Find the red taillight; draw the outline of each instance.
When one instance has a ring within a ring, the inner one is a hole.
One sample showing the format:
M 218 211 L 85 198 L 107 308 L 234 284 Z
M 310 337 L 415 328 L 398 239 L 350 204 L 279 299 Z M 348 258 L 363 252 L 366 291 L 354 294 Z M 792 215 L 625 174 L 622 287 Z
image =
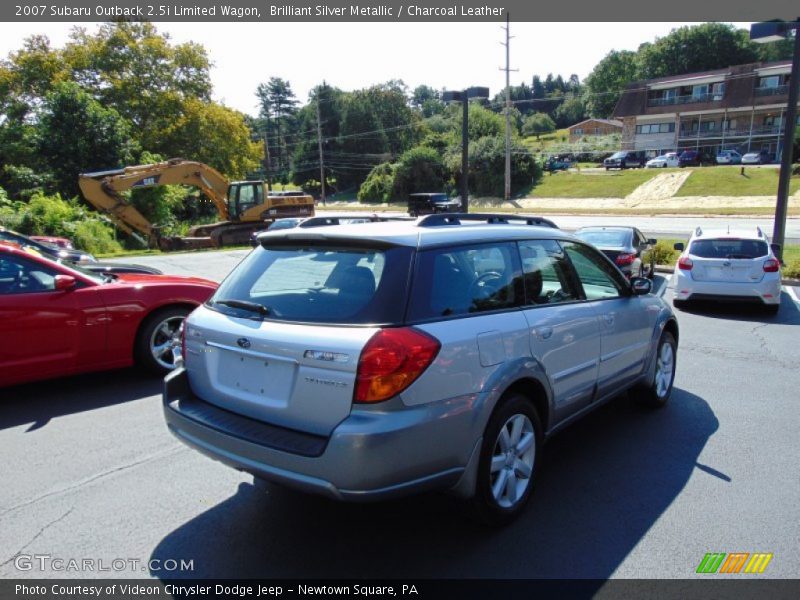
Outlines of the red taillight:
M 778 272 L 780 268 L 780 264 L 778 260 L 773 258 L 771 258 L 766 260 L 763 264 L 763 272 Z
M 363 403 L 379 402 L 392 397 L 408 387 L 433 362 L 441 346 L 438 340 L 423 332 L 412 328 L 391 328 L 380 330 L 372 336 L 364 348 L 359 359 L 354 397 L 354 402 Z
M 687 257 L 681 257 L 678 262 L 679 269 L 684 270 L 691 270 L 693 266 L 693 263 L 691 259 Z
M 617 256 L 615 260 L 616 264 L 620 266 L 624 266 L 632 264 L 635 260 L 636 256 L 634 254 L 622 253 Z

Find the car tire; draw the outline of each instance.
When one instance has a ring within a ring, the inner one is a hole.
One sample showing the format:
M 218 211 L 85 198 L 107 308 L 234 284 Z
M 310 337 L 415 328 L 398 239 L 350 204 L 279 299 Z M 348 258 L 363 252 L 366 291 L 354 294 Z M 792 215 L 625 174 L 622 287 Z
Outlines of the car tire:
M 763 309 L 766 314 L 770 316 L 774 316 L 778 314 L 780 308 L 780 304 L 773 304 L 771 305 L 764 305 Z
M 134 355 L 137 365 L 154 374 L 161 375 L 167 373 L 174 368 L 174 357 L 168 344 L 174 343 L 184 319 L 191 312 L 190 308 L 183 306 L 173 306 L 161 309 L 148 316 L 141 325 L 135 341 L 134 350 Z
M 471 500 L 472 516 L 486 525 L 498 526 L 508 524 L 520 514 L 531 495 L 535 483 L 543 435 L 541 423 L 536 410 L 528 398 L 520 394 L 514 394 L 501 401 L 490 418 L 484 433 L 479 461 L 475 494 Z
M 674 297 L 672 302 L 674 308 L 682 310 L 685 310 L 687 306 L 687 301 L 684 300 L 674 299 Z
M 664 331 L 659 341 L 654 359 L 656 362 L 652 380 L 633 389 L 632 393 L 636 401 L 647 406 L 658 408 L 665 406 L 671 394 L 676 369 L 677 345 L 673 335 L 668 331 Z

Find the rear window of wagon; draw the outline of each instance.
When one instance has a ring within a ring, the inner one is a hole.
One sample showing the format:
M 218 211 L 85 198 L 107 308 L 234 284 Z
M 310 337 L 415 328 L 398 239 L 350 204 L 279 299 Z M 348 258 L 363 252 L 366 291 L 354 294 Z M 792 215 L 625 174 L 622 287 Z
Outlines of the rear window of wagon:
M 206 305 L 212 309 L 236 317 L 294 322 L 336 325 L 362 325 L 399 324 L 403 318 L 409 269 L 413 250 L 404 247 L 373 248 L 308 244 L 282 245 L 257 247 L 223 282 Z M 267 309 L 266 314 L 219 303 L 228 299 L 261 305 Z

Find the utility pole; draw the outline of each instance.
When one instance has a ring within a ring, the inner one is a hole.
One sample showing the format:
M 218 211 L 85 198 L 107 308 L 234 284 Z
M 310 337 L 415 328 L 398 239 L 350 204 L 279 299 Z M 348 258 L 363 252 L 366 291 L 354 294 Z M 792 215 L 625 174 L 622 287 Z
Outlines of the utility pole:
M 268 190 L 272 191 L 271 163 L 268 142 L 268 126 L 264 132 L 263 138 L 264 140 L 264 165 L 265 173 L 268 185 Z
M 320 109 L 320 88 L 317 88 L 316 106 L 317 118 L 318 145 L 319 151 L 320 174 L 321 192 L 320 200 L 324 206 L 326 202 L 325 181 L 324 163 L 322 139 Z
M 506 98 L 505 113 L 505 176 L 504 199 L 507 203 L 511 198 L 511 121 L 510 72 L 519 70 L 510 68 L 510 39 L 514 36 L 510 36 L 510 16 L 507 12 L 506 26 L 504 28 L 506 33 L 505 42 L 500 43 L 505 46 L 506 54 L 506 67 L 499 70 L 504 70 L 506 74 L 506 79 L 505 94 Z

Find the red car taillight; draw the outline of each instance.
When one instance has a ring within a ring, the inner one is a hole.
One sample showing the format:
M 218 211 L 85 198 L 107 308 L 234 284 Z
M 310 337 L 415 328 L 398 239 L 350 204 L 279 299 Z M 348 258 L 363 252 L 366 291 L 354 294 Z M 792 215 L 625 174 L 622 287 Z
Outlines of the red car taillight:
M 693 266 L 693 263 L 691 259 L 687 257 L 681 257 L 678 262 L 679 269 L 684 270 L 691 270 Z
M 615 260 L 616 264 L 620 266 L 624 266 L 632 264 L 635 260 L 636 256 L 634 254 L 622 253 L 617 256 Z
M 780 268 L 780 264 L 778 260 L 773 258 L 771 258 L 766 260 L 763 264 L 763 272 L 778 272 Z
M 438 340 L 423 332 L 412 328 L 381 329 L 372 336 L 362 351 L 358 364 L 355 390 L 353 401 L 359 403 L 379 402 L 388 399 L 404 390 L 428 368 L 438 354 L 441 346 Z

